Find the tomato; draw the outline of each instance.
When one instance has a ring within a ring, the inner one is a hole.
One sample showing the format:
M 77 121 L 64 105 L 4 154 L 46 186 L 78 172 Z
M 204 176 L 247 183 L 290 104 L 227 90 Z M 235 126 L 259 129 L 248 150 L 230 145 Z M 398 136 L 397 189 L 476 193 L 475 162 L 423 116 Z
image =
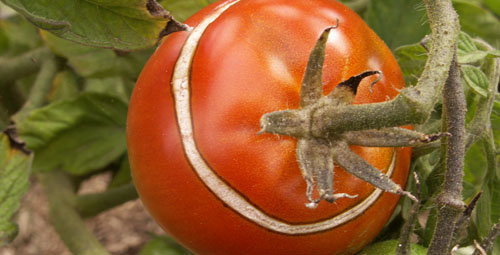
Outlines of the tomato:
M 166 232 L 197 255 L 315 255 L 352 254 L 359 250 L 374 238 L 390 217 L 399 199 L 399 195 L 384 193 L 335 165 L 334 192 L 356 194 L 357 198 L 341 198 L 332 203 L 321 201 L 316 209 L 307 209 L 306 184 L 301 174 L 296 155 L 297 140 L 291 137 L 257 133 L 260 128 L 259 120 L 263 114 L 279 110 L 299 108 L 300 85 L 310 53 L 323 29 L 338 23 L 338 27 L 332 30 L 327 45 L 323 76 L 324 94 L 329 93 L 335 85 L 348 78 L 368 70 L 381 70 L 385 76 L 369 91 L 370 84 L 376 77 L 363 79 L 353 103 L 360 104 L 384 101 L 396 96 L 404 84 L 401 72 L 389 49 L 355 13 L 336 1 L 325 0 L 292 1 L 288 0 L 225 0 L 208 6 L 186 21 L 195 30 L 173 33 L 163 41 L 144 68 L 134 90 L 129 109 L 127 135 L 130 160 L 135 185 L 145 206 Z M 411 152 L 409 148 L 371 148 L 351 146 L 352 150 L 372 165 L 391 176 L 392 180 L 403 187 L 407 177 Z

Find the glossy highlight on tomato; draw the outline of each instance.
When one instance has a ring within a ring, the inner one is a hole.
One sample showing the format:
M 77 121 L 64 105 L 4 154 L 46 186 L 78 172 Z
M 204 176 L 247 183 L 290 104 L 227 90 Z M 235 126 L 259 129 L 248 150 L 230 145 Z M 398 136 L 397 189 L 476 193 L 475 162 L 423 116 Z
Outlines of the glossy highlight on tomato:
M 300 171 L 296 156 L 296 139 L 289 137 L 258 133 L 260 129 L 259 121 L 262 115 L 274 111 L 298 108 L 300 87 L 310 52 L 324 29 L 339 23 L 338 27 L 331 31 L 327 45 L 323 76 L 324 94 L 329 93 L 335 85 L 348 78 L 368 70 L 380 70 L 385 74 L 370 93 L 369 85 L 376 77 L 367 78 L 359 85 L 354 104 L 380 102 L 395 97 L 404 85 L 402 74 L 389 49 L 355 13 L 336 1 L 325 0 L 292 1 L 288 0 L 228 0 L 217 2 L 205 8 L 186 21 L 194 29 L 169 35 L 153 55 L 142 72 L 132 96 L 128 118 L 127 135 L 130 161 L 135 185 L 144 204 L 152 215 L 169 234 L 197 255 L 318 255 L 353 254 L 367 244 L 375 237 L 391 215 L 399 199 L 397 195 L 384 193 L 335 165 L 334 192 L 356 194 L 356 198 L 341 198 L 333 203 L 321 202 L 316 209 L 307 209 L 306 185 Z M 372 148 L 352 146 L 352 150 L 403 187 L 407 177 L 411 150 L 407 148 Z

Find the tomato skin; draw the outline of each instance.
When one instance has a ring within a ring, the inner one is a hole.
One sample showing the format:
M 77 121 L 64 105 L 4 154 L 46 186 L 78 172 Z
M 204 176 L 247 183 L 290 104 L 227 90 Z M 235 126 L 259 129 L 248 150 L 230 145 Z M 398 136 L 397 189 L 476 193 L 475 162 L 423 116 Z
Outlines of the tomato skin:
M 331 218 L 351 209 L 374 191 L 372 186 L 335 166 L 334 191 L 359 195 L 357 199 L 340 199 L 332 204 L 321 202 L 315 210 L 306 208 L 306 186 L 296 162 L 296 139 L 266 134 L 258 135 L 260 117 L 267 112 L 298 108 L 300 84 L 310 52 L 323 29 L 339 22 L 339 27 L 332 30 L 326 53 L 323 79 L 326 93 L 343 80 L 367 70 L 383 70 L 384 78 L 369 92 L 370 79 L 362 81 L 354 102 L 358 104 L 384 101 L 397 95 L 397 90 L 404 86 L 402 75 L 396 62 L 390 51 L 356 14 L 337 2 L 328 0 L 293 1 L 285 0 L 217 1 L 185 22 L 194 27 L 223 4 L 234 3 L 207 27 L 201 38 L 192 61 L 190 81 L 190 100 L 194 140 L 202 158 L 225 183 L 258 209 L 270 217 L 291 225 L 309 224 Z M 178 57 L 189 32 L 178 32 L 169 36 L 154 53 L 141 74 L 133 94 L 129 109 L 127 135 L 130 160 L 135 184 L 142 200 L 152 215 L 166 231 L 182 244 L 198 255 L 296 255 L 351 254 L 359 250 L 376 236 L 390 216 L 400 196 L 384 193 L 368 208 L 356 217 L 333 228 L 312 233 L 288 234 L 264 227 L 247 218 L 222 200 L 210 189 L 193 167 L 180 134 L 174 94 L 171 80 Z M 386 171 L 391 162 L 395 150 L 387 148 L 365 148 L 352 146 L 354 151 L 377 168 Z M 403 186 L 407 176 L 411 150 L 407 148 L 398 149 L 392 180 Z

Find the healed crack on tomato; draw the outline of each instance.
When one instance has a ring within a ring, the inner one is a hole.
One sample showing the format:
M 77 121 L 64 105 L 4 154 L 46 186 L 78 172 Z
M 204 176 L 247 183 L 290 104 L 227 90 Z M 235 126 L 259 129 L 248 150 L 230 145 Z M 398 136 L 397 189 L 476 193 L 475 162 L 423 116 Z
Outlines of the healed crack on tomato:
M 337 24 L 327 28 L 323 31 L 310 55 L 308 63 L 301 86 L 300 109 L 280 111 L 263 115 L 260 123 L 262 129 L 259 133 L 265 132 L 290 135 L 298 139 L 297 144 L 297 156 L 302 174 L 307 185 L 306 195 L 309 201 L 305 206 L 311 209 L 315 209 L 320 201 L 324 200 L 331 203 L 341 198 L 356 198 L 358 194 L 340 193 L 334 193 L 333 181 L 334 177 L 334 161 L 350 173 L 384 191 L 407 196 L 413 200 L 418 200 L 410 193 L 405 191 L 388 176 L 380 171 L 352 152 L 348 147 L 354 142 L 343 136 L 343 132 L 332 131 L 324 136 L 316 137 L 311 135 L 311 129 L 314 118 L 314 113 L 325 106 L 340 106 L 352 104 L 359 85 L 364 78 L 377 74 L 377 79 L 371 83 L 370 88 L 382 78 L 382 71 L 366 71 L 338 84 L 328 95 L 323 96 L 322 73 L 325 55 L 326 43 L 331 30 L 336 28 L 340 25 L 337 18 Z M 408 132 L 403 129 L 396 128 L 389 130 L 396 140 L 404 140 Z M 373 140 L 380 138 L 380 134 L 377 132 L 364 134 Z M 416 137 L 421 138 L 415 133 L 415 137 L 410 137 L 413 144 Z M 315 189 L 318 195 L 317 199 L 313 196 Z M 384 146 L 383 140 L 376 145 Z M 307 116 L 308 120 L 304 120 L 302 116 Z M 357 131 L 351 131 L 356 135 Z M 274 126 L 271 130 L 269 126 Z
M 404 79 L 391 52 L 357 15 L 336 1 L 326 0 L 292 1 L 286 0 L 226 0 L 217 2 L 202 10 L 186 21 L 192 30 L 173 33 L 164 40 L 143 70 L 132 95 L 127 123 L 127 139 L 132 172 L 137 189 L 144 204 L 165 230 L 197 255 L 242 255 L 255 254 L 278 255 L 336 255 L 358 250 L 372 240 L 389 218 L 400 197 L 383 192 L 335 165 L 337 158 L 329 157 L 329 151 L 310 149 L 328 155 L 320 161 L 335 168 L 335 191 L 351 196 L 358 195 L 357 199 L 341 198 L 333 204 L 320 202 L 315 210 L 308 210 L 303 204 L 309 202 L 305 194 L 307 187 L 299 167 L 295 134 L 299 134 L 300 139 L 309 139 L 326 148 L 330 146 L 329 138 L 337 138 L 331 144 L 353 157 L 361 157 L 403 186 L 408 173 L 411 148 L 368 148 L 375 135 L 391 141 L 394 137 L 389 130 L 332 132 L 325 136 L 318 127 L 324 111 L 335 111 L 351 104 L 343 103 L 353 96 L 351 80 L 334 90 L 341 81 L 360 74 L 365 77 L 359 82 L 354 104 L 379 102 L 396 96 L 399 89 L 404 87 Z M 301 84 L 310 51 L 324 27 L 340 24 L 329 37 L 325 52 L 325 72 L 314 81 L 320 88 L 307 88 L 321 100 L 312 99 L 305 105 L 300 103 Z M 269 131 L 284 123 L 277 135 L 257 135 L 262 114 L 282 109 L 287 111 L 268 114 L 282 117 L 268 123 L 264 131 Z M 383 76 L 366 72 L 384 72 L 384 78 L 378 81 L 370 94 L 368 85 Z M 330 182 L 321 181 L 322 190 L 330 189 Z M 356 244 L 351 243 L 360 233 L 365 237 Z M 322 180 L 327 180 L 330 173 L 322 170 Z M 315 189 L 312 201 L 320 196 Z M 356 146 L 350 146 L 346 141 L 355 141 Z M 334 94 L 338 95 L 335 100 L 327 97 Z

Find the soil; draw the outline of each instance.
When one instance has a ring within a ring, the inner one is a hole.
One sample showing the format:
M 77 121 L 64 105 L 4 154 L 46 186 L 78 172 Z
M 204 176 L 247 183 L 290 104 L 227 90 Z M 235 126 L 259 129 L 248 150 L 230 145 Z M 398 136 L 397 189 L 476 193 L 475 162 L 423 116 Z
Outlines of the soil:
M 139 199 L 126 203 L 102 213 L 95 217 L 86 220 L 86 225 L 109 252 L 114 255 L 136 255 L 144 245 L 147 242 L 155 235 L 165 234 L 145 210 Z M 66 248 L 49 222 L 47 200 L 43 192 L 41 185 L 36 181 L 32 181 L 32 185 L 29 191 L 25 194 L 22 205 L 16 217 L 16 221 L 19 225 L 19 234 L 14 242 L 4 247 L 0 248 L 0 255 L 71 255 L 70 251 Z M 90 179 L 84 183 L 79 191 L 79 194 L 97 192 L 104 190 L 110 179 L 109 174 L 102 174 Z

